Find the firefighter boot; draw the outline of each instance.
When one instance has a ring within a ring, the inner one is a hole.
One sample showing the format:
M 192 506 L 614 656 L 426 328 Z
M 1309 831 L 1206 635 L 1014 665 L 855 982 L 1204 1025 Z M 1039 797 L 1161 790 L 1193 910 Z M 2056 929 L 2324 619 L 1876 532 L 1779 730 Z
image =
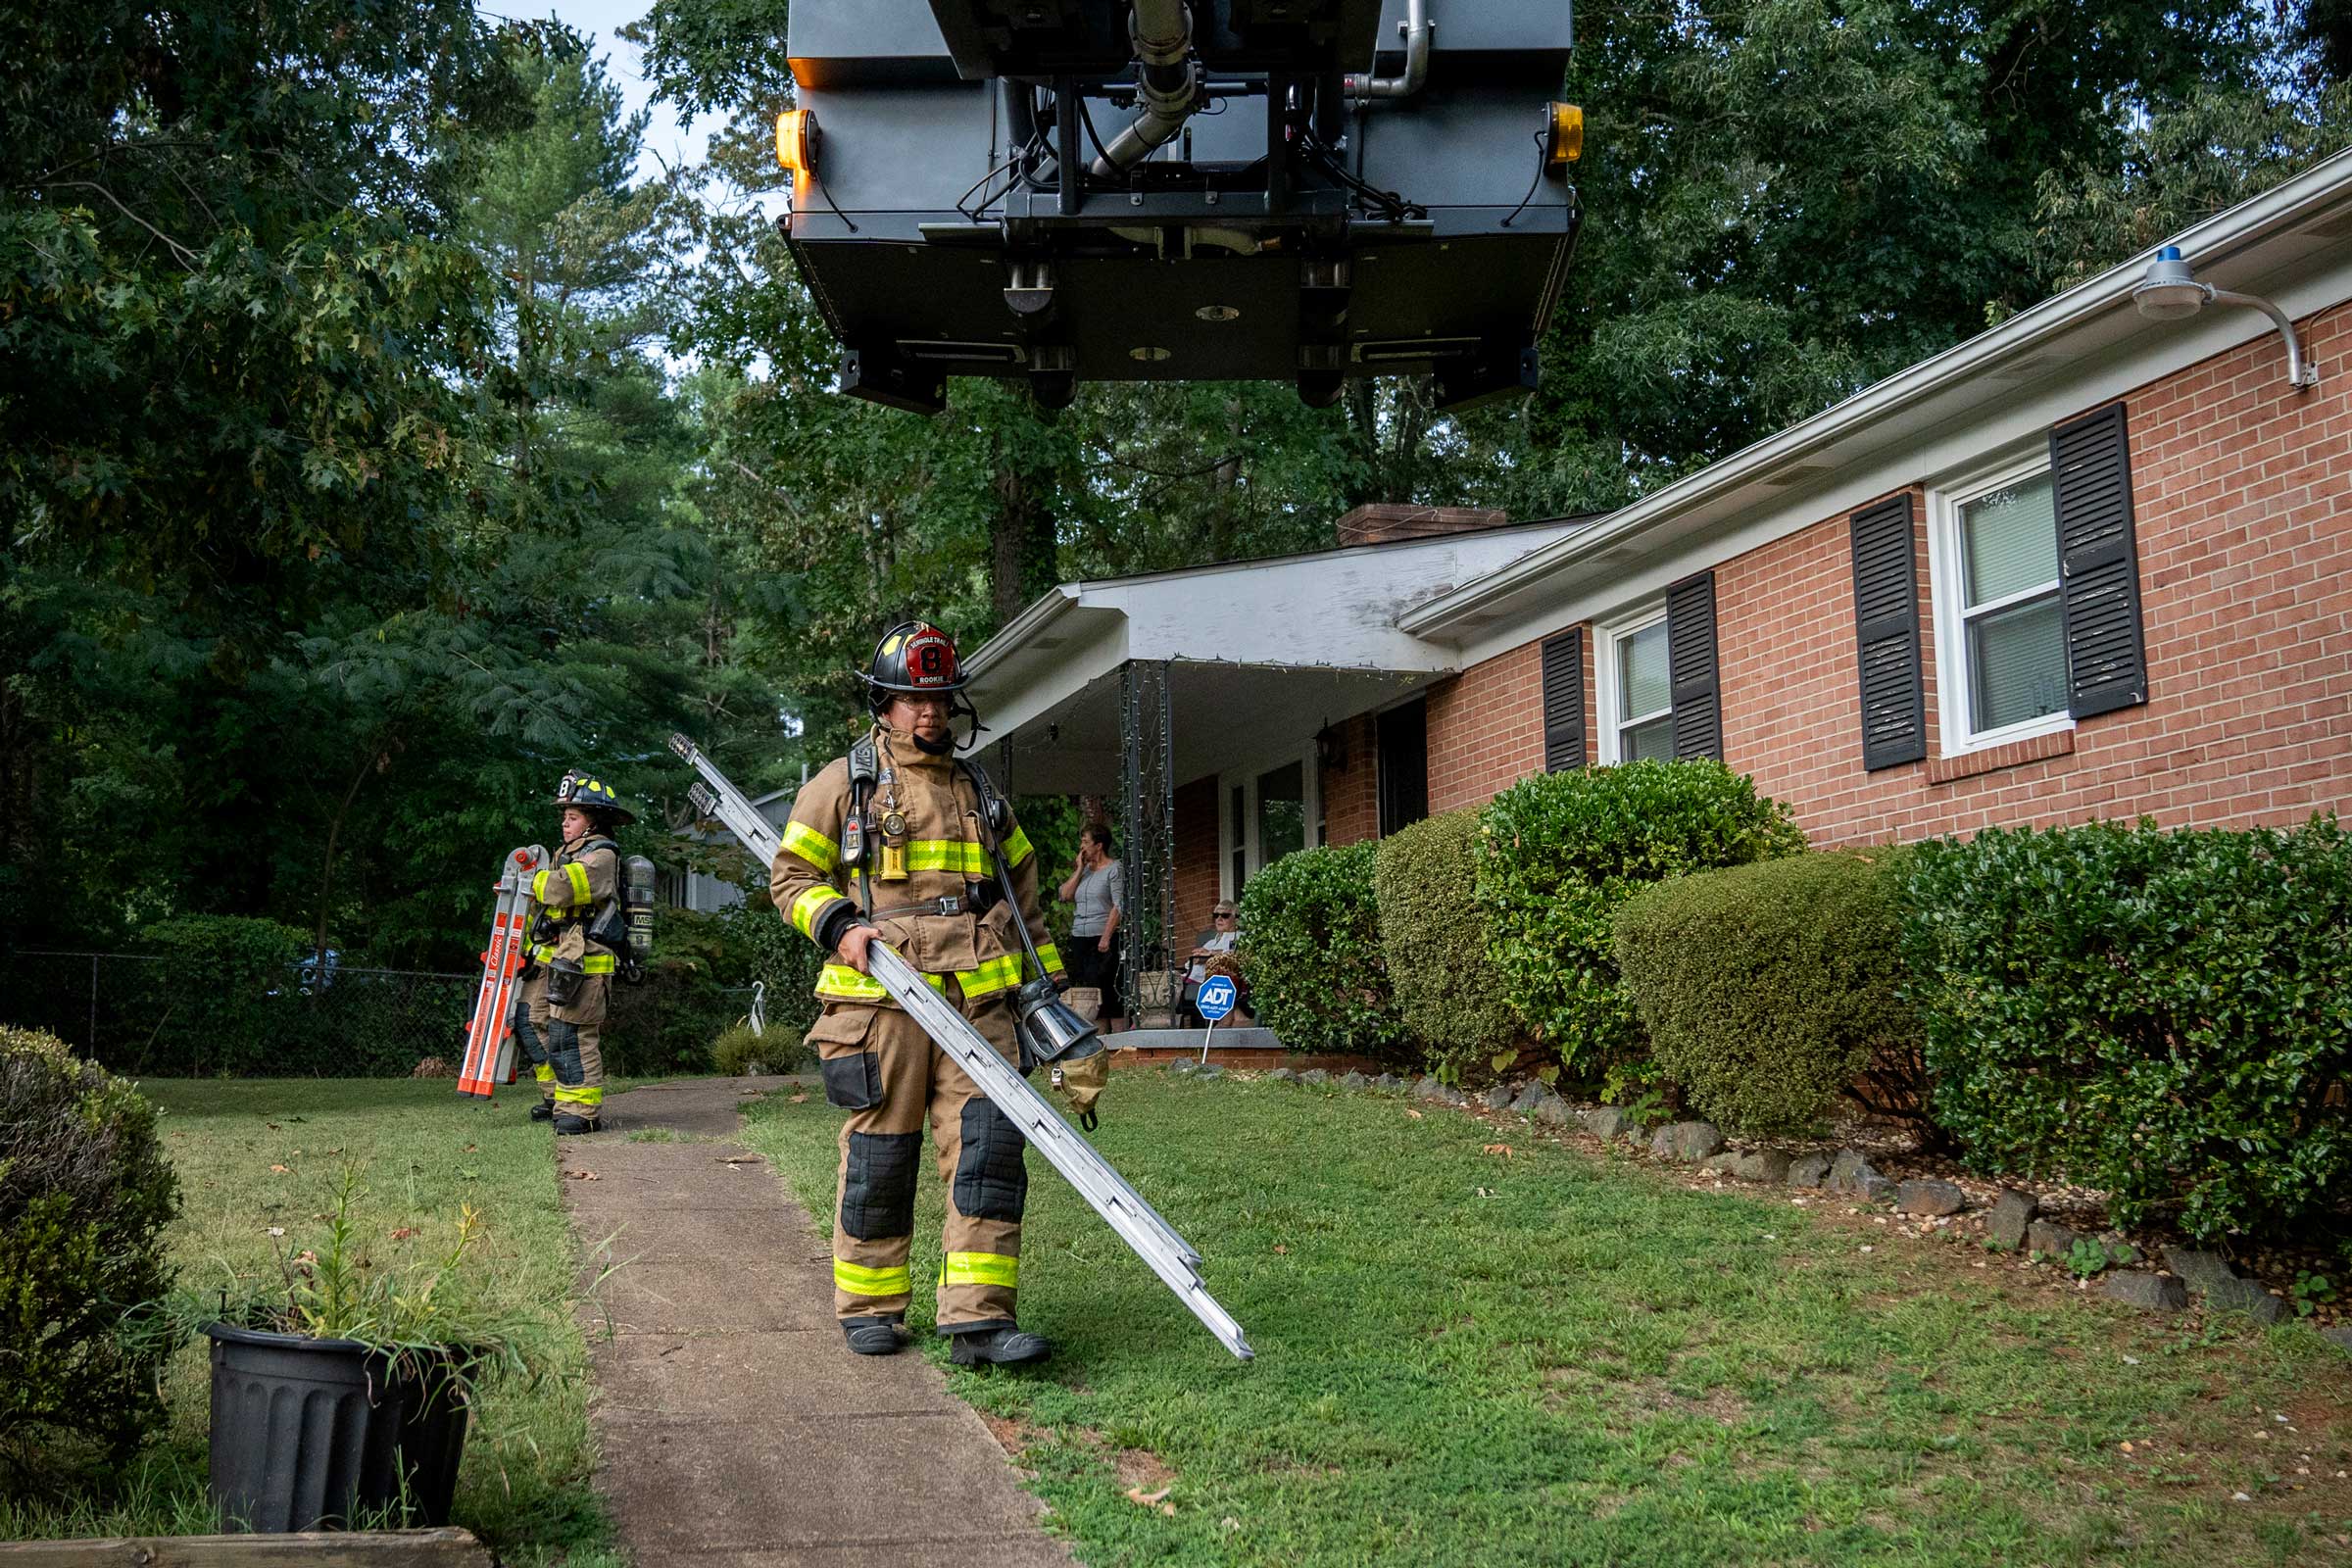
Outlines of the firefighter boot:
M 907 1341 L 899 1319 L 887 1317 L 870 1318 L 845 1320 L 842 1324 L 849 1350 L 860 1355 L 885 1355 L 897 1353 Z
M 1041 1336 L 1009 1326 L 952 1335 L 952 1360 L 955 1365 L 971 1366 L 983 1364 L 1021 1365 L 1041 1363 L 1051 1357 L 1051 1344 Z

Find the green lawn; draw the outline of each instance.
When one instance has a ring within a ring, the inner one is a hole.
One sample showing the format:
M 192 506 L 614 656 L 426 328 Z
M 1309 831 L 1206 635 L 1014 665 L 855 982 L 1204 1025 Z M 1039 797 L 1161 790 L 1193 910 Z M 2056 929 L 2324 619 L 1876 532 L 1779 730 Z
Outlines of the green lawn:
M 1087 1563 L 1312 1564 L 2227 1563 L 2352 1560 L 2351 1362 L 2303 1327 L 2199 1329 L 2018 1284 L 2014 1265 L 1962 1243 L 1920 1240 L 1756 1192 L 1697 1191 L 1636 1161 L 1400 1101 L 1229 1079 L 1211 1084 L 1121 1072 L 1106 1097 L 1099 1146 L 1205 1256 L 1205 1280 L 1250 1335 L 1255 1364 L 1231 1360 L 1033 1152 L 1022 1318 L 1061 1347 L 1041 1374 L 954 1373 L 956 1391 L 988 1414 Z M 813 1095 L 760 1102 L 748 1134 L 816 1213 L 831 1210 L 839 1116 Z M 935 1270 L 940 1189 L 926 1172 L 915 1277 Z
M 566 1305 L 576 1281 L 573 1244 L 558 1191 L 549 1128 L 525 1122 L 528 1092 L 509 1092 L 487 1106 L 459 1097 L 449 1081 L 152 1081 L 141 1086 L 165 1110 L 158 1131 L 180 1175 L 183 1208 L 171 1240 L 183 1284 L 202 1286 L 278 1274 L 270 1227 L 285 1231 L 274 1244 L 293 1250 L 317 1242 L 334 1180 L 346 1158 L 360 1161 L 368 1191 L 358 1207 L 370 1257 L 379 1265 L 446 1250 L 466 1201 L 483 1211 L 482 1289 L 498 1300 L 537 1307 L 555 1348 L 543 1377 L 492 1383 L 476 1403 L 454 1518 L 497 1545 L 509 1565 L 618 1563 L 603 1508 L 587 1482 L 593 1454 L 586 1418 L 587 1351 Z M 209 1364 L 201 1344 L 175 1356 L 164 1387 L 172 1426 L 111 1492 L 30 1505 L 0 1502 L 0 1538 L 193 1532 L 218 1528 L 205 1503 Z

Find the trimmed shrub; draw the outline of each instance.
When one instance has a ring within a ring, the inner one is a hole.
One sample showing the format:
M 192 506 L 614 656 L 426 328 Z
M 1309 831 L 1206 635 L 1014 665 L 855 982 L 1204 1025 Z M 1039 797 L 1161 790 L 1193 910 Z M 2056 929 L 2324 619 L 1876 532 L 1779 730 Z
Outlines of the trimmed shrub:
M 1936 841 L 1914 848 L 1905 879 L 1903 952 L 1924 1015 L 1934 1114 L 1986 1173 L 2064 1176 L 2109 1192 L 2119 1224 L 2178 1206 L 2180 1227 L 2200 1240 L 2283 1225 L 2340 1196 L 2352 1182 L 2352 1109 L 2341 1091 L 2352 1065 L 2352 843 L 2331 817 L 2295 829 L 2163 831 L 2150 822 L 1984 832 L 1968 843 Z
M 1639 893 L 1618 908 L 1615 921 L 1615 957 L 1657 1064 L 1694 1108 L 1729 1131 L 1764 1136 L 1805 1133 L 1843 1095 L 1879 1111 L 1909 1113 L 1919 1105 L 1920 1027 L 1902 990 L 1899 852 L 1810 854 L 1680 877 Z
M 306 1069 L 289 1065 L 288 1052 L 310 1056 L 304 1049 L 298 962 L 311 951 L 308 934 L 271 920 L 244 916 L 195 915 L 164 920 L 146 928 L 142 938 L 161 955 L 149 974 L 148 1014 L 154 1021 L 150 1043 L 141 1055 L 142 1070 L 185 1076 L 263 1074 Z
M 1518 1015 L 1574 1077 L 1590 1079 L 1642 1056 L 1644 1037 L 1614 961 L 1613 923 L 1616 907 L 1644 887 L 1685 872 L 1741 864 L 1797 853 L 1804 841 L 1783 805 L 1757 795 L 1751 780 L 1713 760 L 1686 760 L 1530 775 L 1496 797 L 1483 811 L 1475 847 L 1477 903 L 1490 923 L 1489 956 Z
M 731 1025 L 710 1044 L 710 1054 L 714 1071 L 720 1075 L 737 1076 L 754 1073 L 792 1073 L 807 1064 L 808 1054 L 802 1041 L 801 1032 L 780 1030 L 771 1022 L 766 1025 L 763 1033 L 755 1035 L 746 1021 Z
M 1305 849 L 1286 856 L 1249 880 L 1239 906 L 1243 965 L 1251 982 L 1254 1014 L 1292 1051 L 1348 1053 L 1406 1059 L 1411 1040 L 1397 1013 L 1385 968 L 1373 884 L 1375 845 L 1365 843 L 1344 847 Z
M 178 1208 L 177 1180 L 155 1138 L 156 1109 L 130 1084 L 72 1055 L 52 1034 L 0 1026 L 0 1468 L 25 1469 L 38 1457 L 61 1459 L 60 1436 L 94 1446 L 119 1462 L 161 1418 L 155 1376 L 169 1342 L 125 1336 L 124 1314 L 160 1301 L 170 1283 L 162 1232 Z
M 1516 1053 L 1520 1025 L 1504 995 L 1502 978 L 1487 957 L 1488 925 L 1475 901 L 1473 847 L 1480 815 L 1474 807 L 1429 818 L 1378 841 L 1373 881 L 1385 965 L 1402 1024 L 1425 1046 L 1429 1066 L 1449 1081 L 1458 1081 L 1465 1070 L 1491 1066 L 1494 1057 Z

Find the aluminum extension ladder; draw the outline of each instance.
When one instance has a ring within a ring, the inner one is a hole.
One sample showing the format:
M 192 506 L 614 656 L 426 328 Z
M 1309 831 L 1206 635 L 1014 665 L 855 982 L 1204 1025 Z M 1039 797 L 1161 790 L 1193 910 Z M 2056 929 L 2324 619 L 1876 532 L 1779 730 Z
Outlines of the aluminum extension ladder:
M 970 1023 L 891 947 L 877 940 L 866 949 L 872 977 L 973 1080 L 982 1093 L 1011 1119 L 1102 1218 L 1221 1344 L 1243 1361 L 1254 1357 L 1240 1326 L 1209 1293 L 1197 1272 L 1201 1257 Z M 701 775 L 688 794 L 698 810 L 727 827 L 763 866 L 771 866 L 780 848 L 780 833 L 686 736 L 673 733 L 669 747 Z

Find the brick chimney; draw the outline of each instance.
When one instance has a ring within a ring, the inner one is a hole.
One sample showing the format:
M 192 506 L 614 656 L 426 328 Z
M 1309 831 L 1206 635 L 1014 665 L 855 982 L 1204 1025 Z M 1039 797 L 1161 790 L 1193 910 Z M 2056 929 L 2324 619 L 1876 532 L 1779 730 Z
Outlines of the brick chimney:
M 1342 548 L 1465 532 L 1500 525 L 1507 521 L 1507 514 L 1498 510 L 1459 507 L 1435 507 L 1394 503 L 1366 503 L 1347 512 L 1336 522 L 1337 543 Z

